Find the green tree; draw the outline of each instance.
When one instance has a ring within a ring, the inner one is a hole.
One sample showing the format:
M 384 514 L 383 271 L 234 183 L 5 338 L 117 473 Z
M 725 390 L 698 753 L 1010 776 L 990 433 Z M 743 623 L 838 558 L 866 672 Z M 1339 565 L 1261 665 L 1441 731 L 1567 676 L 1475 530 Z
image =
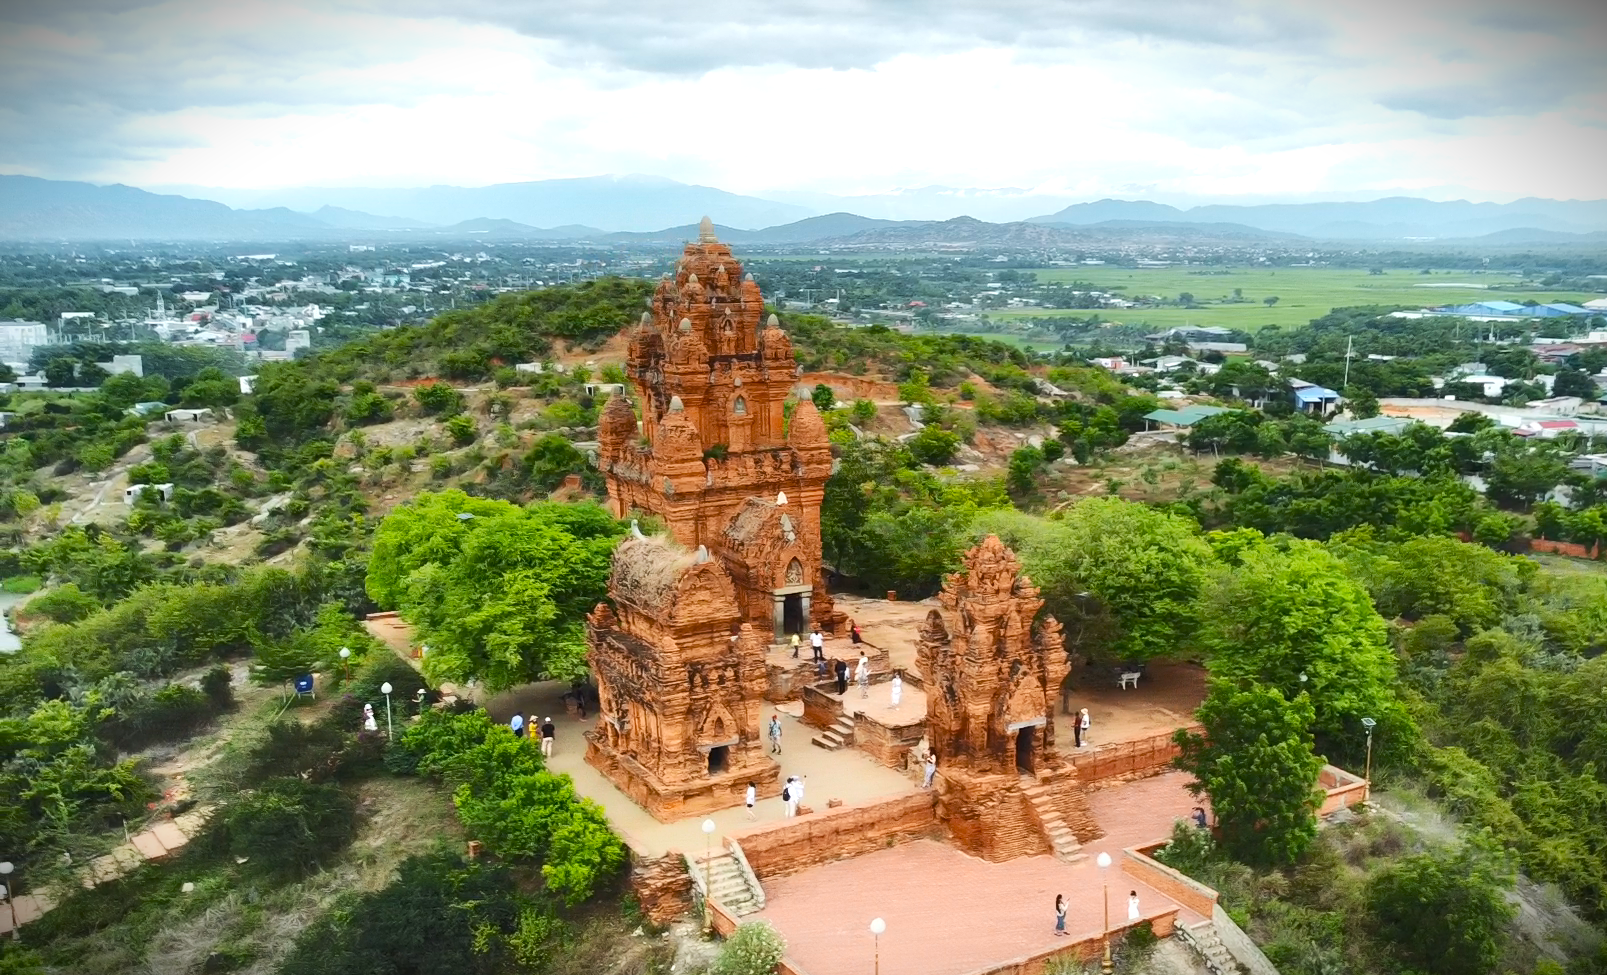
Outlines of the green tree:
M 836 402 L 835 395 L 830 386 L 820 383 L 815 386 L 810 395 L 811 401 L 822 414 L 832 409 Z
M 1453 853 L 1436 851 L 1414 854 L 1394 861 L 1371 879 L 1366 892 L 1366 905 L 1373 928 L 1405 967 L 1435 975 L 1482 975 L 1495 971 L 1502 956 L 1508 924 L 1517 911 L 1505 897 L 1511 881 L 1489 856 L 1468 845 Z
M 465 414 L 459 413 L 449 418 L 446 423 L 446 428 L 454 443 L 458 446 L 466 446 L 476 439 L 478 432 L 477 426 L 473 418 Z
M 1289 700 L 1273 688 L 1251 682 L 1241 685 L 1213 678 L 1207 697 L 1195 714 L 1205 733 L 1176 732 L 1175 739 L 1182 750 L 1176 764 L 1192 775 L 1191 791 L 1210 796 L 1223 851 L 1240 861 L 1259 868 L 1292 864 L 1310 846 L 1317 832 L 1316 812 L 1324 795 L 1315 785 L 1323 761 L 1315 755 L 1309 730 L 1315 719 L 1309 699 L 1303 694 Z
M 1359 741 L 1362 717 L 1381 719 L 1395 712 L 1396 659 L 1388 641 L 1388 630 L 1365 589 L 1348 575 L 1345 565 L 1315 542 L 1282 538 L 1242 550 L 1236 568 L 1219 571 L 1203 604 L 1199 623 L 1212 677 L 1238 685 L 1255 681 L 1290 697 L 1305 696 L 1316 722 L 1306 729 L 1331 741 L 1350 737 Z
M 462 681 L 477 677 L 496 690 L 538 678 L 574 678 L 584 673 L 584 616 L 605 596 L 611 553 L 624 528 L 597 506 L 539 502 L 523 509 L 507 503 L 478 501 L 453 490 L 439 495 L 425 494 L 390 514 L 377 530 L 367 579 L 368 591 L 381 606 L 395 606 L 418 630 L 421 641 L 431 646 L 424 665 L 432 679 Z
M 1565 368 L 1558 371 L 1552 391 L 1553 395 L 1579 397 L 1587 401 L 1594 402 L 1600 394 L 1595 382 L 1583 372 L 1572 368 Z
M 1276 296 L 1270 296 L 1263 299 L 1263 303 L 1270 308 L 1279 302 L 1280 298 Z
M 1038 447 L 1024 446 L 1015 450 L 1010 457 L 1007 475 L 1007 485 L 1011 493 L 1019 497 L 1029 495 L 1035 490 L 1037 475 L 1045 463 L 1043 452 Z
M 1190 519 L 1117 498 L 1089 498 L 1069 508 L 1060 522 L 1014 512 L 989 512 L 978 517 L 972 535 L 996 534 L 1020 556 L 1026 571 L 1043 593 L 1047 606 L 1073 637 L 1086 632 L 1082 652 L 1101 659 L 1132 660 L 1183 656 L 1192 651 L 1200 624 L 1197 604 L 1213 554 Z

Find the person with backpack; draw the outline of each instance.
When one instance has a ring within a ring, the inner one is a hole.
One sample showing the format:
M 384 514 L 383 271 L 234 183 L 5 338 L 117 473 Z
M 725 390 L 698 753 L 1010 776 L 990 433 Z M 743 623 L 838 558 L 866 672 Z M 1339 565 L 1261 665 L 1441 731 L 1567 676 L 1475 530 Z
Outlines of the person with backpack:
M 781 748 L 782 730 L 778 714 L 773 714 L 771 720 L 769 727 L 768 734 L 771 744 L 771 754 L 781 754 Z

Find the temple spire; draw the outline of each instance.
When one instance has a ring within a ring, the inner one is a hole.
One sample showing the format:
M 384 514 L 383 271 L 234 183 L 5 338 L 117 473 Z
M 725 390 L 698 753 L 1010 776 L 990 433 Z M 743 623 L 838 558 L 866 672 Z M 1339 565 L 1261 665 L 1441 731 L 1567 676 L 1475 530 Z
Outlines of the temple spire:
M 708 216 L 704 216 L 700 222 L 699 227 L 699 243 L 716 243 L 718 240 L 712 221 Z

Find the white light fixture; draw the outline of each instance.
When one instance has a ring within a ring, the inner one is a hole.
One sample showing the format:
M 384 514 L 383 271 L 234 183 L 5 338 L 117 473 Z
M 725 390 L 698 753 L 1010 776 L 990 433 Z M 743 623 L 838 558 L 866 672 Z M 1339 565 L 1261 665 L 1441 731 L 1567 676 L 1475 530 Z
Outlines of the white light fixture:
M 381 686 L 380 691 L 385 695 L 386 701 L 387 725 L 387 734 L 388 738 L 393 738 L 393 731 L 391 707 L 391 695 L 393 688 L 391 682 L 384 682 Z

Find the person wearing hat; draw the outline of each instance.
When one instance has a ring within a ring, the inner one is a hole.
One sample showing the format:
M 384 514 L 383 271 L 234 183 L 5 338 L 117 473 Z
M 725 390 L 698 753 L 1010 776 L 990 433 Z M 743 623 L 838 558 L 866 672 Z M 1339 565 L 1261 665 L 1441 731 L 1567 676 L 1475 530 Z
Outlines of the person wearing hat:
M 544 757 L 552 757 L 555 738 L 555 726 L 550 716 L 544 718 L 540 727 L 541 739 L 541 749 Z

